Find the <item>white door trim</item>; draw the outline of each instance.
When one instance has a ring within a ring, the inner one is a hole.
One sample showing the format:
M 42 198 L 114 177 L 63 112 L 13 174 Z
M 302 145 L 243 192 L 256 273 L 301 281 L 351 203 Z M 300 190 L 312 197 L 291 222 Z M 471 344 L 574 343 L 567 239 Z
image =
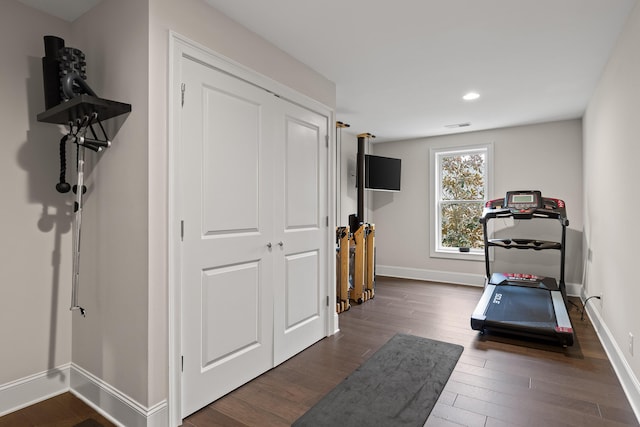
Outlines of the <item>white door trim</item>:
M 327 240 L 327 294 L 329 298 L 326 315 L 327 321 L 325 335 L 330 335 L 338 330 L 338 319 L 335 310 L 335 267 L 335 257 L 330 249 L 334 247 L 335 213 L 336 202 L 335 187 L 336 178 L 335 149 L 333 124 L 335 123 L 334 111 L 325 105 L 217 53 L 208 48 L 170 30 L 169 35 L 168 94 L 168 283 L 168 335 L 169 394 L 168 405 L 170 426 L 177 426 L 181 424 L 182 395 L 181 372 L 181 259 L 181 217 L 177 190 L 179 186 L 179 146 L 180 142 L 181 74 L 180 64 L 183 57 L 188 57 L 276 94 L 282 98 L 327 117 L 329 125 L 328 157 L 327 208 L 328 225 Z

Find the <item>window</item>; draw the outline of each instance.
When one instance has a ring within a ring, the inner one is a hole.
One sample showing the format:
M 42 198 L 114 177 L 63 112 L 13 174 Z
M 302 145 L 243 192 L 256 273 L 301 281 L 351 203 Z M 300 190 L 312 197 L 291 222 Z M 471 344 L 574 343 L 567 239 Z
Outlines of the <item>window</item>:
M 485 202 L 488 198 L 489 190 L 490 155 L 491 149 L 490 145 L 452 149 L 432 149 L 432 170 L 435 175 L 433 214 L 435 231 L 431 252 L 433 256 L 471 257 L 476 258 L 484 254 L 482 228 L 479 221 Z

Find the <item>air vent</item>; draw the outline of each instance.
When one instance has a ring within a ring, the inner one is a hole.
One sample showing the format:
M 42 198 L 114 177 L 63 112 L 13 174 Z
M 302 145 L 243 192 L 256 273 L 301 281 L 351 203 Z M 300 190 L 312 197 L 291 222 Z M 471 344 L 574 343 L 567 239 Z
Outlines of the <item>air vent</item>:
M 463 123 L 453 124 L 445 125 L 446 128 L 457 128 L 466 127 L 470 126 L 470 123 L 466 122 L 467 123 Z

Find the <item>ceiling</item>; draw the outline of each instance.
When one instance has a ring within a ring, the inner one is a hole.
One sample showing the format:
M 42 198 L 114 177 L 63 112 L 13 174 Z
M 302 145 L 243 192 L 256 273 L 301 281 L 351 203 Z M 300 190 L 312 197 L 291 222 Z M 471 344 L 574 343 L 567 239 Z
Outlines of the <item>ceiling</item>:
M 203 0 L 334 82 L 337 90 L 336 119 L 352 125 L 350 131 L 357 133 L 369 132 L 377 136 L 377 142 L 479 130 L 581 117 L 618 36 L 636 0 L 322 0 Z M 99 0 L 19 0 L 40 8 L 61 4 L 86 6 Z M 476 101 L 462 101 L 462 95 L 473 90 L 481 95 Z M 65 18 L 71 21 L 77 17 L 80 8 L 70 7 Z
M 49 14 L 70 22 L 72 22 L 79 17 L 98 4 L 102 0 L 18 0 L 19 2 L 43 11 Z

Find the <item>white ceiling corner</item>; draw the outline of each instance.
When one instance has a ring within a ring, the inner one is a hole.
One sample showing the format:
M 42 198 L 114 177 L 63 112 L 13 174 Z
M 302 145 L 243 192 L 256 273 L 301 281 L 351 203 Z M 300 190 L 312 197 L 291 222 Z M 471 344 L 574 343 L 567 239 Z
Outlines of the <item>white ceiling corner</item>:
M 67 21 L 72 22 L 97 5 L 101 0 L 18 0 L 19 2 L 49 14 Z

